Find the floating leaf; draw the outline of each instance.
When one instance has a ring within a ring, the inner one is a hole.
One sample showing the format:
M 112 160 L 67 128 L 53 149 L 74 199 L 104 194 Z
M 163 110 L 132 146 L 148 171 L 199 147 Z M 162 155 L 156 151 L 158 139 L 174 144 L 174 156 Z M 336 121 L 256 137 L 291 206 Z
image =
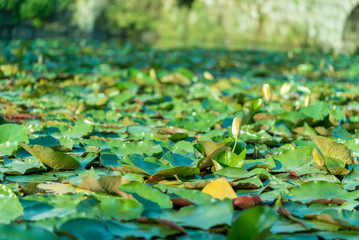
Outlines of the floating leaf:
M 19 143 L 28 143 L 28 138 L 27 133 L 24 127 L 20 125 L 14 124 L 4 124 L 0 125 L 0 156 L 11 155 L 12 155 L 14 151 L 18 148 Z
M 152 218 L 157 218 L 169 220 L 179 224 L 179 225 L 192 227 L 201 228 L 206 230 L 214 226 L 224 224 L 231 225 L 232 218 L 233 214 L 233 210 L 232 201 L 225 200 L 227 201 L 210 201 L 205 203 L 200 206 L 195 205 L 184 207 L 179 210 L 165 210 L 161 212 L 150 211 L 146 215 L 147 217 Z
M 63 133 L 63 136 L 73 138 L 80 138 L 89 134 L 92 132 L 94 123 L 86 120 L 82 122 L 80 122 L 74 126 Z
M 58 169 L 65 170 L 63 169 L 72 170 L 81 167 L 80 163 L 70 156 L 60 152 L 56 152 L 50 148 L 49 147 L 45 147 L 38 145 L 27 146 L 27 145 L 22 143 L 21 146 L 38 160 L 41 162 L 54 169 Z
M 222 200 L 225 198 L 229 198 L 232 199 L 237 197 L 232 187 L 224 177 L 222 177 L 208 184 L 203 188 L 202 192 L 210 195 L 214 198 L 216 198 Z
M 333 132 L 333 136 L 337 138 L 345 140 L 349 140 L 353 139 L 352 135 L 344 128 L 343 127 L 342 125 L 338 125 L 338 126 L 334 128 L 332 132 Z
M 23 215 L 23 209 L 17 197 L 9 188 L 2 184 L 0 184 L 0 223 L 4 223 L 7 224 L 15 220 L 19 217 Z
M 318 199 L 327 198 L 331 199 L 336 198 L 340 198 L 347 193 L 346 191 L 342 189 L 337 185 L 336 184 L 324 181 L 311 181 L 302 184 L 290 190 L 289 193 L 290 199 L 293 201 L 299 201 L 303 203 L 309 202 Z
M 266 206 L 258 206 L 250 209 L 240 214 L 239 216 L 233 224 L 231 229 L 228 234 L 228 240 L 245 239 L 251 240 L 258 239 L 265 239 L 266 235 L 268 235 L 270 229 L 276 221 L 277 221 L 278 217 L 274 210 Z
M 312 136 L 311 138 L 312 140 L 318 147 L 325 157 L 326 156 L 333 158 L 338 159 L 347 164 L 351 164 L 352 162 L 350 154 L 350 150 L 344 145 L 333 141 L 328 138 L 320 136 Z
M 24 127 L 20 125 L 16 124 L 4 124 L 0 125 L 0 144 L 2 144 L 8 142 L 12 142 L 17 141 L 18 143 L 23 142 L 27 143 L 28 142 L 28 138 L 27 133 Z
M 329 113 L 329 107 L 328 103 L 321 101 L 315 104 L 305 107 L 301 108 L 299 112 L 302 113 L 308 117 L 319 120 L 323 120 L 325 116 L 327 116 Z
M 180 232 L 176 230 L 162 225 L 157 224 L 145 223 L 128 222 L 122 223 L 116 223 L 110 222 L 106 224 L 109 231 L 109 232 L 115 236 L 123 238 L 128 238 L 132 237 L 137 238 L 141 238 L 150 239 L 154 237 L 164 237 L 174 235 L 179 233 Z
M 56 234 L 49 231 L 41 227 L 35 226 L 31 226 L 23 224 L 9 225 L 5 225 L 1 224 L 0 227 L 0 239 L 8 239 L 25 240 L 29 239 L 46 240 L 54 240 L 59 238 Z
M 140 217 L 143 210 L 143 205 L 138 202 L 132 199 L 114 198 L 105 198 L 107 199 L 102 199 L 100 203 L 100 206 L 102 210 L 106 215 L 114 218 L 120 220 L 129 220 L 133 219 L 138 218 Z
M 216 155 L 212 158 L 222 165 L 224 166 L 222 167 L 233 167 L 240 168 L 243 166 L 245 157 L 246 155 L 246 149 L 244 149 L 240 155 L 238 155 L 230 151 L 225 151 L 220 153 Z
M 291 170 L 303 174 L 307 173 L 309 171 L 314 171 L 310 169 L 300 168 L 302 167 L 309 164 L 312 160 L 312 147 L 300 146 L 298 147 L 291 148 L 283 151 L 278 154 L 273 156 L 274 159 L 279 161 L 282 167 L 277 170 Z
M 151 209 L 155 210 L 156 209 L 158 210 L 168 208 L 172 208 L 172 203 L 170 200 L 169 196 L 161 192 L 160 190 L 151 188 L 150 186 L 136 182 L 132 182 L 127 184 L 121 185 L 119 187 L 120 190 L 129 193 L 131 193 L 135 199 L 142 203 L 146 209 Z
M 102 187 L 100 183 L 99 183 L 97 179 L 96 179 L 91 175 L 87 175 L 89 176 L 85 176 L 82 181 L 78 187 L 84 189 L 94 192 L 105 192 L 105 191 Z
M 27 174 L 31 173 L 45 169 L 45 166 L 40 162 L 36 159 L 28 159 L 23 161 L 15 159 L 14 159 L 8 164 L 6 164 L 6 168 L 8 169 L 7 174 L 15 174 L 13 175 L 19 174 Z
M 102 189 L 103 189 L 109 193 L 114 193 L 126 198 L 130 198 L 130 195 L 127 194 L 119 190 L 118 187 L 121 185 L 131 182 L 124 177 L 122 176 L 105 176 L 99 179 L 98 178 L 98 183 L 101 185 Z
M 107 240 L 112 239 L 112 234 L 109 233 L 107 229 L 105 224 L 101 221 L 93 219 L 77 218 L 79 219 L 73 219 L 66 222 L 59 227 L 59 230 L 64 232 L 68 232 L 79 239 L 98 239 Z
M 357 166 L 354 166 L 348 174 L 343 178 L 342 183 L 344 187 L 344 189 L 348 190 L 352 190 L 356 189 L 356 188 L 359 184 L 359 172 L 357 168 Z
M 37 185 L 37 188 L 43 191 L 44 191 L 55 194 L 60 194 L 58 195 L 69 193 L 89 193 L 91 192 L 84 189 L 77 188 L 69 184 L 58 183 L 54 182 L 48 182 L 46 183 Z

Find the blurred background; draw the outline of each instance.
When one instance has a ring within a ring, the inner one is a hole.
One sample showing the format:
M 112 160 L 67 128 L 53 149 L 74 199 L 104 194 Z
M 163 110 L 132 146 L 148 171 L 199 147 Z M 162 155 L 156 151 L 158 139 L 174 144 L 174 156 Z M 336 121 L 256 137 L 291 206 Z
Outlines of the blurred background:
M 0 0 L 0 39 L 64 38 L 81 38 L 97 40 L 117 40 L 123 42 L 129 42 L 135 45 L 155 46 L 159 48 L 190 47 L 194 46 L 220 48 L 273 48 L 278 49 L 292 47 L 336 50 L 355 51 L 359 43 L 358 25 L 359 15 L 359 0 L 207 0 L 58 0 Z

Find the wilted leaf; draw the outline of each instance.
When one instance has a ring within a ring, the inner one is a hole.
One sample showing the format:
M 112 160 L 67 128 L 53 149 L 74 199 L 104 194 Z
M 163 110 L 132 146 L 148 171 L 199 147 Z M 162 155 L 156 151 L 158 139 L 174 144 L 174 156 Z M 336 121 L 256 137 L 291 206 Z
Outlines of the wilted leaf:
M 352 162 L 350 154 L 350 150 L 344 145 L 340 143 L 337 143 L 333 141 L 328 138 L 320 136 L 312 136 L 311 138 L 313 141 L 318 147 L 325 157 L 326 156 L 338 159 L 347 164 L 351 164 Z
M 130 195 L 125 193 L 125 192 L 119 190 L 118 186 L 129 183 L 131 182 L 124 177 L 122 176 L 105 176 L 98 179 L 98 183 L 101 185 L 102 189 L 103 189 L 109 193 L 114 193 L 126 198 L 130 198 Z
M 80 163 L 70 156 L 60 152 L 56 152 L 50 148 L 49 147 L 45 147 L 38 145 L 27 146 L 27 145 L 22 143 L 21 146 L 38 160 L 41 162 L 54 169 L 67 170 L 77 169 L 77 168 L 81 167 Z
M 84 189 L 94 192 L 105 192 L 105 191 L 102 187 L 100 183 L 99 183 L 97 179 L 96 179 L 91 175 L 87 175 L 89 176 L 85 176 L 82 181 L 78 187 Z
M 186 77 L 179 73 L 175 73 L 171 74 L 168 74 L 162 77 L 160 80 L 163 83 L 170 83 L 174 84 L 187 85 L 191 84 L 190 80 Z
M 58 195 L 69 193 L 90 193 L 90 191 L 83 189 L 77 188 L 69 184 L 60 183 L 52 182 L 48 182 L 43 184 L 38 184 L 37 187 L 40 190 L 55 194 L 60 194 Z
M 253 207 L 261 204 L 261 200 L 259 196 L 257 195 L 253 195 L 255 196 L 241 196 L 234 199 L 234 203 L 233 204 L 235 209 L 237 209 L 241 210 Z

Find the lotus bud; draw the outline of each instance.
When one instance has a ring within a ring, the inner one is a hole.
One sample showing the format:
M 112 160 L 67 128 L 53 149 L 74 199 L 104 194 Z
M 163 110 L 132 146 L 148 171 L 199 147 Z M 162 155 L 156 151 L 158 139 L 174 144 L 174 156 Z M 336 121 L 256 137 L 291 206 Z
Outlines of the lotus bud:
M 282 95 L 287 95 L 291 89 L 292 88 L 292 84 L 290 83 L 285 83 L 281 86 L 280 93 Z
M 207 80 L 214 80 L 214 77 L 210 72 L 206 71 L 203 73 L 204 78 Z
M 233 136 L 237 138 L 239 136 L 241 128 L 241 117 L 239 116 L 235 118 L 234 117 L 232 124 L 232 132 Z
M 325 66 L 325 60 L 323 59 L 321 59 L 319 67 L 322 71 L 323 70 Z
M 268 84 L 264 84 L 262 89 L 263 97 L 266 101 L 270 101 L 271 99 L 271 92 L 270 85 Z
M 149 74 L 152 79 L 156 79 L 157 78 L 156 73 L 156 72 L 152 67 L 149 71 Z
M 331 73 L 334 73 L 335 71 L 334 67 L 332 67 L 334 66 L 330 64 L 329 63 L 328 68 Z
M 38 58 L 38 64 L 41 64 L 39 65 L 43 64 L 43 55 L 39 55 Z
M 324 167 L 325 165 L 325 161 L 324 157 L 321 152 L 314 148 L 312 152 L 313 158 L 317 165 L 321 167 Z
M 304 101 L 304 106 L 309 106 L 310 102 L 310 95 L 306 95 Z

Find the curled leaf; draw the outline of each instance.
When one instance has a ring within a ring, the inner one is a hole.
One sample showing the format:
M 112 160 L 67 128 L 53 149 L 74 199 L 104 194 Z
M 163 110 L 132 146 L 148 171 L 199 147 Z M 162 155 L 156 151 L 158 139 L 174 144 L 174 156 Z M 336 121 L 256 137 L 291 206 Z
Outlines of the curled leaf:
M 234 199 L 234 203 L 233 204 L 235 209 L 241 210 L 253 207 L 261 204 L 262 201 L 258 195 L 251 196 L 247 195 L 249 196 L 241 196 Z
M 105 191 L 110 193 L 114 193 L 126 198 L 131 198 L 131 195 L 124 192 L 118 189 L 119 186 L 125 184 L 129 183 L 131 182 L 124 177 L 122 176 L 105 176 L 98 179 L 98 181 L 101 186 Z
M 59 152 L 57 152 L 52 149 L 51 148 L 38 145 L 35 145 L 29 146 L 23 143 L 20 143 L 21 146 L 38 160 L 48 166 L 54 169 L 67 170 L 73 170 L 78 168 L 81 167 L 80 163 L 75 159 L 72 157 L 66 154 Z
M 325 156 L 337 159 L 347 164 L 351 164 L 352 162 L 350 154 L 350 150 L 343 144 L 335 142 L 328 138 L 320 136 L 312 136 L 311 138 L 312 140 L 318 147 L 323 154 Z

